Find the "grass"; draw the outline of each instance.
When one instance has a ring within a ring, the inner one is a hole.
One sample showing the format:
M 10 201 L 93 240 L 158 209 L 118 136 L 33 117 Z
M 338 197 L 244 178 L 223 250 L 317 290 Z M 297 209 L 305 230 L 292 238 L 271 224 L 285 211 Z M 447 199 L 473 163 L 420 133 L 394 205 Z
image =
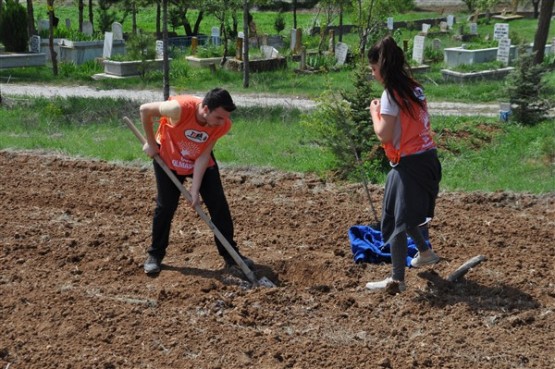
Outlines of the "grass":
M 555 159 L 555 138 L 552 119 L 533 127 L 524 127 L 512 124 L 501 124 L 497 118 L 434 116 L 432 120 L 444 169 L 443 190 L 475 191 L 496 191 L 501 190 L 536 193 L 555 192 L 553 165 Z M 43 149 L 74 156 L 119 162 L 124 161 L 138 161 L 146 163 L 150 160 L 143 154 L 140 144 L 120 119 L 125 115 L 136 119 L 138 112 L 138 103 L 125 100 L 73 98 L 7 100 L 0 111 L 0 149 Z M 267 167 L 285 171 L 312 172 L 324 177 L 333 177 L 334 159 L 328 150 L 313 143 L 310 132 L 300 124 L 301 111 L 278 108 L 260 108 L 253 107 L 240 109 L 232 114 L 234 125 L 230 133 L 217 143 L 215 153 L 222 165 L 245 167 Z

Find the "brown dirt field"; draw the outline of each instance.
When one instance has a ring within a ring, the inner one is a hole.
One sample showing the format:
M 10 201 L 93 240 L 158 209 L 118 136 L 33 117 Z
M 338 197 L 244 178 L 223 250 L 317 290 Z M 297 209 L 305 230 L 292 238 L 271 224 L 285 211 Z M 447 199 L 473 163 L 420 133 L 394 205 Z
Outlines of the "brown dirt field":
M 432 244 L 443 260 L 432 268 L 407 270 L 407 291 L 395 296 L 364 291 L 366 281 L 384 278 L 391 265 L 353 264 L 347 232 L 351 225 L 370 223 L 373 219 L 362 186 L 327 183 L 310 176 L 259 170 L 222 169 L 224 184 L 236 225 L 237 240 L 243 253 L 255 259 L 257 275 L 272 278 L 278 288 L 252 288 L 224 270 L 208 228 L 188 206 L 180 206 L 174 222 L 169 251 L 160 275 L 151 279 L 141 270 L 148 244 L 155 194 L 154 178 L 150 166 L 125 166 L 38 153 L 0 151 L 0 244 L 0 369 L 40 368 L 294 368 L 299 369 L 344 368 L 555 368 L 555 250 L 554 246 L 555 194 L 539 196 L 509 193 L 441 193 L 431 231 Z M 445 277 L 470 258 L 480 254 L 488 258 L 457 283 L 446 282 Z M 382 188 L 371 187 L 374 202 L 379 212 Z

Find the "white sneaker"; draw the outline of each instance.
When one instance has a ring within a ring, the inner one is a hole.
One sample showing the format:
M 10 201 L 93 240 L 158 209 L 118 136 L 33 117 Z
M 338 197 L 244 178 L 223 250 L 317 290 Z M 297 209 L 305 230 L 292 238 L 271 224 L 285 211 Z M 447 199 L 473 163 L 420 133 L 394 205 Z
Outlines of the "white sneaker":
M 411 266 L 416 268 L 437 263 L 440 259 L 440 257 L 436 254 L 435 254 L 433 250 L 430 249 L 426 251 L 425 250 L 424 254 L 418 253 L 416 255 L 411 261 Z
M 402 292 L 406 290 L 406 286 L 404 282 L 393 280 L 391 276 L 381 281 L 373 282 L 368 282 L 366 285 L 366 289 L 373 291 L 384 289 L 390 294 L 394 294 Z

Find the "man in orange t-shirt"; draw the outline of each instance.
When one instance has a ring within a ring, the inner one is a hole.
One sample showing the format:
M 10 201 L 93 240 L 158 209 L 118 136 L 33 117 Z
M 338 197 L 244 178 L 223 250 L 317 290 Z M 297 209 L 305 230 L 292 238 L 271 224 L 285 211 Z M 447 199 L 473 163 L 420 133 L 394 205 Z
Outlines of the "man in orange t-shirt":
M 200 195 L 208 209 L 212 222 L 237 252 L 237 245 L 234 239 L 233 223 L 228 204 L 223 189 L 218 167 L 212 151 L 218 139 L 226 134 L 231 128 L 230 115 L 236 108 L 228 91 L 220 88 L 215 88 L 207 93 L 204 99 L 189 95 L 172 96 L 166 101 L 146 103 L 140 106 L 140 114 L 147 141 L 142 150 L 151 157 L 158 154 L 183 184 L 186 177 L 193 178 L 190 190 L 193 208 L 200 203 Z M 158 274 L 169 243 L 171 223 L 180 198 L 181 192 L 157 163 L 153 161 L 157 187 L 157 205 L 153 216 L 152 241 L 144 266 L 145 274 Z M 219 254 L 224 258 L 226 267 L 234 267 L 236 263 L 219 240 L 214 237 Z M 159 118 L 158 130 L 154 132 L 153 118 Z M 251 259 L 241 256 L 251 269 L 254 265 Z

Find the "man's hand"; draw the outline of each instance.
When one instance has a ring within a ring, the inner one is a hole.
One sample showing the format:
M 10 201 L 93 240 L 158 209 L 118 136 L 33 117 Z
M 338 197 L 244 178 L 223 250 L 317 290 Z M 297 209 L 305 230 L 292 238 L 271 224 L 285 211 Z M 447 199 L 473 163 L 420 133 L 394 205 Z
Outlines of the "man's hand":
M 148 156 L 152 158 L 156 155 L 159 154 L 159 149 L 157 145 L 153 147 L 154 146 L 149 145 L 148 142 L 143 145 L 143 150 Z

